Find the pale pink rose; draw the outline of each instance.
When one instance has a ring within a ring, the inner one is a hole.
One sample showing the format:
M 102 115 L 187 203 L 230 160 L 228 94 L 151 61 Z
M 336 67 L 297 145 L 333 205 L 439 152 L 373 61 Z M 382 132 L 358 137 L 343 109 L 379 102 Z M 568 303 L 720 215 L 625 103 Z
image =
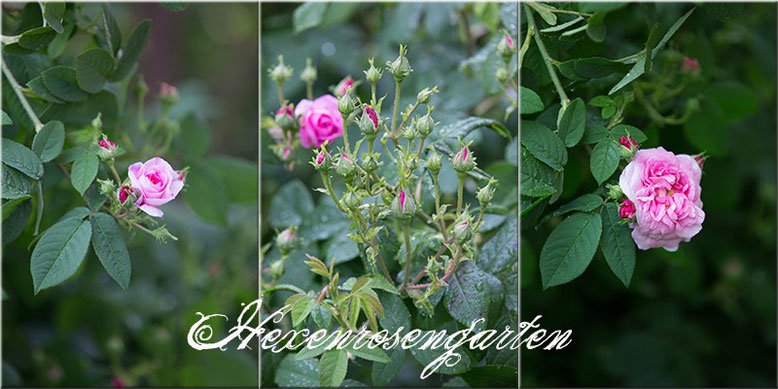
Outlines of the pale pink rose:
M 632 236 L 639 248 L 645 250 L 651 248 L 662 247 L 669 251 L 676 251 L 681 241 L 687 242 L 701 230 L 705 215 L 702 208 L 700 180 L 702 172 L 694 158 L 688 155 L 676 155 L 659 146 L 658 148 L 639 150 L 621 174 L 619 181 L 620 188 L 630 201 L 634 203 L 636 210 L 634 222 L 629 226 L 633 228 Z
M 331 95 L 324 95 L 313 101 L 305 99 L 301 100 L 295 109 L 295 117 L 301 116 L 300 128 L 299 132 L 301 145 L 306 148 L 319 147 L 327 140 L 333 140 L 341 136 L 343 132 L 343 119 L 337 107 L 338 99 Z
M 157 207 L 167 203 L 175 198 L 184 185 L 180 172 L 175 171 L 164 159 L 158 157 L 154 157 L 144 163 L 138 162 L 131 165 L 128 169 L 128 175 L 130 179 L 132 187 L 138 195 L 136 203 L 141 210 L 153 217 L 160 217 L 165 213 Z

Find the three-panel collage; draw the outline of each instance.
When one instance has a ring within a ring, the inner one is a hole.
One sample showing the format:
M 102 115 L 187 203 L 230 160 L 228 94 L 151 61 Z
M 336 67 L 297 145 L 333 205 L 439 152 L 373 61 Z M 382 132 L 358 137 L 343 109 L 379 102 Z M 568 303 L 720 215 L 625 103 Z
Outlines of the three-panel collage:
M 264 2 L 54 1 L 1 1 L 1 129 L 0 388 L 312 387 L 543 388 L 568 387 L 778 387 L 776 178 L 778 2 L 699 2 L 469 1 Z

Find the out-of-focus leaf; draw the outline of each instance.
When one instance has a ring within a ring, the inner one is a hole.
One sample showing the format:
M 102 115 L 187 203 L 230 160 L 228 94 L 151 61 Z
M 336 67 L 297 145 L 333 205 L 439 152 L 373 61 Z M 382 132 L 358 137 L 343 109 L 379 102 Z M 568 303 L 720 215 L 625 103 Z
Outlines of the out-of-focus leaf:
M 322 20 L 328 5 L 327 3 L 319 2 L 307 2 L 296 8 L 293 15 L 294 33 L 299 33 L 308 29 L 318 26 Z

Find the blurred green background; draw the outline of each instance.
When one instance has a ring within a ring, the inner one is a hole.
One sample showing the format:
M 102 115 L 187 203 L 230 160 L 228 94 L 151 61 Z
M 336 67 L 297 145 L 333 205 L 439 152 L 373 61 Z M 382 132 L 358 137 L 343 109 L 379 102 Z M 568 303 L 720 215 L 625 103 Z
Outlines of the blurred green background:
M 111 3 L 124 39 L 142 18 L 152 19 L 151 35 L 137 72 L 143 74 L 150 90 L 146 103 L 146 117 L 155 118 L 160 110 L 158 96 L 161 81 L 176 86 L 181 97 L 170 116 L 181 118 L 193 113 L 206 124 L 192 129 L 185 120 L 172 152 L 164 157 L 175 167 L 191 166 L 193 177 L 203 172 L 220 172 L 230 185 L 238 176 L 239 190 L 230 186 L 222 202 L 203 205 L 223 213 L 202 218 L 187 205 L 203 194 L 190 186 L 176 200 L 164 206 L 164 224 L 179 240 L 161 244 L 145 234 L 137 233 L 127 242 L 132 260 L 132 277 L 126 293 L 108 276 L 91 250 L 74 280 L 34 296 L 29 267 L 31 224 L 16 241 L 3 247 L 3 350 L 2 377 L 4 386 L 28 386 L 103 387 L 115 385 L 117 377 L 127 386 L 257 386 L 257 349 L 240 351 L 195 351 L 188 346 L 186 337 L 190 326 L 199 318 L 195 312 L 227 314 L 234 321 L 241 310 L 241 304 L 256 300 L 258 284 L 257 246 L 258 64 L 258 5 L 249 3 L 193 3 L 181 12 L 171 12 L 157 3 Z M 71 207 L 82 205 L 67 180 L 61 182 L 64 195 L 45 197 L 46 213 L 41 226 L 45 228 Z M 71 38 L 63 59 L 81 51 L 91 38 L 85 34 Z M 186 147 L 192 143 L 208 150 L 194 161 Z M 86 14 L 99 15 L 100 3 L 82 5 Z M 21 8 L 22 4 L 3 3 L 5 23 L 6 13 Z M 126 111 L 131 117 L 128 127 L 133 127 L 134 107 Z M 226 326 L 213 328 L 222 334 Z
M 725 17 L 719 4 L 706 4 L 697 8 L 654 62 L 654 69 L 638 81 L 658 85 L 677 73 L 683 56 L 698 59 L 701 73 L 687 84 L 685 92 L 658 105 L 664 114 L 683 113 L 684 104 L 693 97 L 702 103 L 702 111 L 692 115 L 685 125 L 656 126 L 638 101 L 632 103 L 624 122 L 644 130 L 649 138 L 643 148 L 662 146 L 676 153 L 696 154 L 705 150 L 712 156 L 705 162 L 701 184 L 706 218 L 701 232 L 673 254 L 661 249 L 638 250 L 635 273 L 628 289 L 614 276 L 599 251 L 583 275 L 568 284 L 542 291 L 537 260 L 546 237 L 561 220 L 557 218 L 536 228 L 537 220 L 522 220 L 521 259 L 522 321 L 541 315 L 544 329 L 573 329 L 573 343 L 562 351 L 523 350 L 521 356 L 522 386 L 668 386 L 673 387 L 776 386 L 776 4 L 730 3 Z M 592 56 L 619 58 L 640 51 L 651 28 L 647 21 L 654 17 L 666 27 L 695 5 L 687 3 L 630 3 L 606 14 L 607 35 L 604 43 L 595 43 L 585 36 L 576 42 L 562 41 L 553 36 L 543 39 L 556 60 Z M 565 173 L 564 191 L 558 203 L 546 207 L 546 213 L 595 188 L 588 166 L 589 156 L 581 148 L 571 155 Z M 560 107 L 533 43 L 523 67 L 521 84 L 539 92 L 547 106 Z M 575 83 L 562 79 L 571 98 L 581 97 L 586 101 L 609 90 L 622 75 Z M 599 116 L 599 110 L 589 106 L 589 120 Z M 527 32 L 522 15 L 522 33 Z
M 277 64 L 278 55 L 283 55 L 285 64 L 294 68 L 294 76 L 284 84 L 284 97 L 295 104 L 305 97 L 305 84 L 298 78 L 309 56 L 319 72 L 314 87 L 314 97 L 332 93 L 329 89 L 348 75 L 361 82 L 356 92 L 363 101 L 370 101 L 370 89 L 363 72 L 369 68 L 368 60 L 375 56 L 375 66 L 380 69 L 397 57 L 399 44 L 408 44 L 407 58 L 414 72 L 402 82 L 400 110 L 416 100 L 416 94 L 423 88 L 437 86 L 440 92 L 432 97 L 433 118 L 444 126 L 469 116 L 480 116 L 502 121 L 513 136 L 511 142 L 490 129 L 474 130 L 466 139 L 475 141 L 471 147 L 479 166 L 501 181 L 494 201 L 511 210 L 504 215 L 489 214 L 482 232 L 493 231 L 516 215 L 518 175 L 516 161 L 518 113 L 504 117 L 508 103 L 495 76 L 496 67 L 501 60 L 495 49 L 505 27 L 515 37 L 517 15 L 515 3 L 438 3 L 434 2 L 360 3 L 319 3 L 305 11 L 318 15 L 307 29 L 295 32 L 295 15 L 303 11 L 300 3 L 261 3 L 261 75 L 262 87 L 261 116 L 271 118 L 279 107 L 276 86 L 267 73 Z M 319 174 L 308 162 L 314 154 L 308 149 L 298 149 L 294 171 L 288 172 L 269 148 L 275 141 L 262 129 L 261 172 L 262 208 L 261 241 L 269 250 L 263 258 L 263 269 L 281 257 L 273 239 L 277 232 L 287 227 L 283 222 L 295 217 L 301 224 L 300 235 L 305 241 L 304 246 L 292 252 L 285 265 L 286 272 L 277 282 L 294 284 L 305 290 L 320 290 L 322 279 L 307 269 L 305 253 L 322 258 L 339 258 L 337 269 L 341 281 L 365 272 L 357 245 L 347 237 L 350 223 L 329 198 L 313 190 L 323 185 Z M 423 366 L 408 354 L 398 376 L 388 384 L 394 387 L 438 387 L 445 383 L 456 386 L 466 385 L 462 378 L 435 374 L 425 380 L 418 379 Z M 262 352 L 262 387 L 274 387 L 289 380 L 288 368 L 282 374 L 278 366 L 287 354 Z M 453 328 L 456 324 L 440 304 L 434 320 L 426 319 L 412 306 L 414 328 Z M 446 157 L 440 175 L 443 202 L 455 202 L 457 177 Z M 392 74 L 385 70 L 377 88 L 377 97 L 386 96 L 381 117 L 391 117 L 394 89 Z M 351 363 L 344 385 L 371 385 L 371 364 Z M 269 311 L 280 307 L 291 292 L 275 292 L 263 302 Z M 475 197 L 476 181 L 467 179 L 465 203 L 477 204 Z M 318 385 L 317 372 L 301 368 L 295 379 L 310 379 L 310 385 Z M 356 125 L 351 125 L 348 135 L 352 144 L 362 136 Z M 401 269 L 398 262 L 391 260 L 386 263 L 393 275 Z M 341 180 L 335 179 L 335 190 L 340 193 L 345 189 Z M 515 313 L 515 304 L 507 296 L 505 306 Z M 434 206 L 430 196 L 425 196 L 427 211 Z M 344 145 L 339 137 L 329 151 Z M 397 172 L 379 170 L 379 174 L 393 174 Z M 506 314 L 503 319 L 516 319 Z

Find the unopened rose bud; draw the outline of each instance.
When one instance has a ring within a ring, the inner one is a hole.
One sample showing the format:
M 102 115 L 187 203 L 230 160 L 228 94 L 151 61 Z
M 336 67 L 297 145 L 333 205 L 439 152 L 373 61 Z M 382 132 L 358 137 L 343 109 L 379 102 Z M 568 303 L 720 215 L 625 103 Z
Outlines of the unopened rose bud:
M 357 209 L 361 204 L 361 200 L 357 194 L 352 191 L 349 191 L 344 194 L 342 201 L 344 206 L 348 209 L 353 211 Z
M 312 66 L 312 62 L 309 57 L 306 61 L 306 66 L 300 74 L 300 78 L 305 82 L 309 84 L 313 83 L 317 78 L 317 72 L 316 68 Z
M 348 76 L 341 81 L 341 82 L 336 85 L 335 90 L 335 94 L 337 97 L 341 97 L 347 94 L 352 87 L 354 83 L 354 80 L 350 77 L 352 76 Z
M 132 196 L 133 200 L 131 203 L 134 203 L 135 195 L 135 193 L 131 187 L 127 186 L 123 186 L 119 189 L 118 194 L 118 199 L 120 204 L 125 204 Z
M 103 180 L 98 178 L 97 180 L 101 194 L 109 195 L 113 193 L 115 190 L 115 186 L 113 181 L 109 179 L 107 180 Z
M 501 67 L 496 69 L 495 75 L 497 79 L 500 83 L 504 83 L 509 78 L 509 74 L 507 70 Z
M 145 96 L 148 92 L 149 88 L 147 83 L 146 83 L 144 78 L 143 75 L 139 75 L 138 80 L 135 86 L 135 93 L 140 96 Z
M 387 67 L 389 71 L 395 78 L 396 82 L 400 83 L 413 71 L 405 55 L 407 53 L 407 49 L 401 45 L 400 48 L 399 55 L 395 61 L 391 62 L 387 62 Z
M 636 212 L 636 208 L 633 202 L 627 199 L 620 205 L 619 210 L 619 216 L 624 219 L 632 219 Z
M 282 231 L 276 238 L 276 243 L 278 248 L 282 255 L 285 255 L 297 248 L 300 242 L 297 232 L 297 226 L 292 226 Z
M 682 62 L 681 69 L 683 73 L 694 75 L 698 74 L 700 70 L 700 66 L 698 61 L 695 58 L 685 57 Z
M 323 147 L 314 158 L 313 164 L 316 169 L 325 172 L 330 170 L 333 164 L 331 155 L 326 151 Z
M 102 126 L 103 124 L 101 118 L 101 113 L 99 112 L 96 117 L 92 120 L 91 124 L 95 131 L 100 131 L 102 130 Z
M 109 140 L 104 136 L 104 139 L 98 141 L 98 148 L 97 153 L 101 160 L 110 160 L 115 156 L 118 149 L 114 143 Z
M 484 208 L 489 205 L 493 197 L 495 190 L 495 181 L 492 179 L 490 179 L 486 186 L 480 189 L 477 193 L 477 198 L 481 207 Z
M 391 205 L 391 211 L 393 216 L 399 219 L 409 219 L 415 215 L 417 208 L 414 200 L 412 195 L 406 195 L 406 193 L 402 188 L 398 194 L 393 201 Z
M 294 129 L 295 123 L 291 107 L 287 105 L 277 110 L 275 117 L 275 122 L 282 130 L 286 131 L 290 131 Z
M 376 170 L 378 167 L 378 162 L 373 154 L 364 154 L 363 157 L 362 161 L 362 165 L 363 169 L 369 173 Z
M 342 153 L 340 157 L 336 166 L 336 171 L 340 176 L 347 177 L 353 174 L 356 168 L 354 163 L 349 156 L 344 153 Z
M 610 199 L 617 200 L 623 197 L 623 193 L 619 185 L 607 184 L 606 183 L 606 188 L 609 200 Z
M 177 90 L 175 87 L 163 82 L 160 88 L 160 99 L 163 103 L 171 105 L 177 103 L 179 98 Z
M 693 158 L 700 168 L 701 170 L 703 167 L 703 165 L 708 156 L 703 154 L 697 154 L 699 155 L 695 155 Z
M 432 90 L 425 88 L 418 93 L 417 96 L 417 102 L 420 104 L 428 104 L 432 95 L 438 92 L 436 87 L 435 86 Z
M 418 137 L 419 134 L 416 123 L 415 119 L 414 117 L 414 121 L 403 130 L 403 135 L 408 139 L 411 141 Z
M 418 161 L 415 155 L 416 154 L 411 154 L 404 158 L 403 161 L 403 165 L 405 169 L 403 170 L 410 172 L 411 172 L 417 168 L 418 168 Z
M 460 173 L 466 173 L 472 170 L 476 167 L 475 159 L 467 146 L 466 146 L 455 155 L 452 161 L 452 165 L 455 170 Z
M 280 260 L 276 260 L 276 261 L 272 263 L 270 267 L 272 276 L 276 279 L 282 276 L 284 272 L 284 265 L 283 261 Z
M 442 161 L 439 154 L 433 149 L 429 153 L 427 161 L 427 166 L 434 175 L 438 174 L 442 166 Z
M 620 145 L 619 149 L 621 157 L 625 159 L 631 159 L 639 147 L 638 143 L 630 136 L 622 136 L 619 140 Z
M 348 117 L 356 108 L 352 98 L 349 94 L 345 94 L 340 96 L 338 100 L 338 104 L 337 106 L 339 111 L 344 118 L 344 119 Z
M 366 78 L 371 85 L 375 85 L 380 79 L 382 76 L 382 71 L 379 71 L 374 65 L 374 60 L 372 57 L 369 61 L 370 65 L 370 68 L 366 71 L 364 71 Z
M 454 236 L 456 240 L 460 243 L 466 242 L 472 239 L 473 235 L 472 224 L 468 221 L 461 221 L 456 224 L 454 228 Z
M 277 66 L 270 70 L 270 75 L 271 79 L 275 81 L 276 83 L 281 84 L 291 77 L 293 73 L 293 69 L 290 67 L 285 65 L 283 60 L 283 56 L 279 56 L 279 62 Z
M 423 116 L 417 121 L 416 126 L 418 133 L 423 137 L 428 136 L 433 130 L 436 124 L 429 113 Z
M 361 130 L 365 135 L 370 136 L 374 136 L 377 134 L 379 121 L 378 116 L 374 109 L 368 106 L 365 107 L 365 108 L 359 124 Z
M 497 50 L 499 54 L 503 57 L 503 59 L 506 63 L 509 62 L 512 56 L 516 51 L 516 47 L 511 37 L 506 34 L 497 46 Z

